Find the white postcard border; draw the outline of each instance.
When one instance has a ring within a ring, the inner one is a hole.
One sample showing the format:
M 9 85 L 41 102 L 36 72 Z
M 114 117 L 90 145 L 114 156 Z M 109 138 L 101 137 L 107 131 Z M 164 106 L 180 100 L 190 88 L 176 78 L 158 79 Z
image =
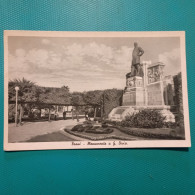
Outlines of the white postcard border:
M 76 32 L 68 31 L 70 32 L 52 31 L 25 31 L 5 30 L 4 33 L 4 150 L 7 151 L 30 150 L 40 150 L 63 149 L 90 149 L 113 148 L 161 148 L 163 147 L 167 148 L 174 147 L 191 147 L 189 116 L 188 102 L 187 83 L 186 59 L 185 36 L 185 31 L 168 31 L 128 32 Z M 185 140 L 161 140 L 123 141 L 104 141 L 106 140 L 98 141 L 83 141 L 49 142 L 44 142 L 22 143 L 8 143 L 8 36 L 21 36 L 54 37 L 180 37 L 180 41 L 181 45 L 180 47 L 181 57 L 182 85 L 183 95 L 184 119 L 185 131 Z

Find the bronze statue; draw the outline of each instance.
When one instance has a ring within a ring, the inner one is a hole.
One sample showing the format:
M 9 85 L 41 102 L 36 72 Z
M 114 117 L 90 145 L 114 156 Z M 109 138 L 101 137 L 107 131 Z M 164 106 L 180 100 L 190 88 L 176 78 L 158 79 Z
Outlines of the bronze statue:
M 131 72 L 131 76 L 138 76 L 143 77 L 143 70 L 140 63 L 140 57 L 144 54 L 144 50 L 140 47 L 139 47 L 137 42 L 135 42 L 134 45 L 134 49 L 132 53 L 132 57 Z

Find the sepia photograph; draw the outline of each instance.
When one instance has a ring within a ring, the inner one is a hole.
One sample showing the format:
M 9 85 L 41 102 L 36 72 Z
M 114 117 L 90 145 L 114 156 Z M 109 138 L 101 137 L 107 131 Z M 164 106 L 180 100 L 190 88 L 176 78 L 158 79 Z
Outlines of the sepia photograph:
M 32 31 L 22 31 L 6 30 L 4 34 L 4 151 L 29 150 L 65 149 L 122 148 L 136 148 L 191 147 L 188 102 L 186 68 L 185 31 L 153 32 L 76 32 Z

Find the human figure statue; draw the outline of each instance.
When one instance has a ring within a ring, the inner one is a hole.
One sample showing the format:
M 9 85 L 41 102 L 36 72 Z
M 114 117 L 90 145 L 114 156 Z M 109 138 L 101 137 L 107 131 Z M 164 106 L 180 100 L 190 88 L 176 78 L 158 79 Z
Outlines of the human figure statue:
M 131 72 L 131 76 L 138 76 L 143 77 L 143 72 L 140 62 L 140 57 L 144 54 L 144 50 L 140 47 L 139 47 L 137 42 L 134 43 L 134 48 L 132 53 L 132 57 Z

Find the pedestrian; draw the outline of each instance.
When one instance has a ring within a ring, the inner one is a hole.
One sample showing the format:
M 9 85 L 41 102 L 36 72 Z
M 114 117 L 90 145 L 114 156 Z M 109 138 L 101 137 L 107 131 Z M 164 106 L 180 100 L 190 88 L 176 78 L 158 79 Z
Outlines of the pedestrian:
M 54 116 L 55 122 L 57 119 L 57 111 L 55 111 Z
M 64 109 L 63 116 L 64 121 L 66 118 L 66 111 Z
M 72 108 L 71 110 L 72 116 L 72 120 L 74 120 L 74 112 Z
M 76 110 L 76 117 L 78 123 L 79 121 L 79 112 L 80 111 Z
M 85 110 L 85 120 L 88 120 L 88 110 Z

